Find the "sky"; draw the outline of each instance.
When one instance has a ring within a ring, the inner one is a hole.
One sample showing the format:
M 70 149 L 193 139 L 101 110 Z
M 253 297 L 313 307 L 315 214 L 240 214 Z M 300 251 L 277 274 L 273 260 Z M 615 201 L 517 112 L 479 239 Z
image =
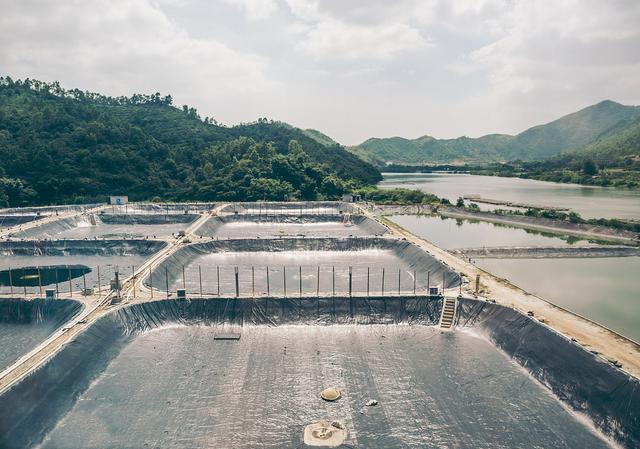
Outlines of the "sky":
M 412 139 L 426 134 L 441 138 L 482 135 L 496 132 L 513 134 L 608 98 L 626 104 L 640 104 L 640 1 L 632 0 L 123 0 L 0 0 L 0 75 L 60 82 L 65 88 L 78 88 L 115 96 L 158 92 L 172 95 L 175 104 L 195 107 L 202 117 L 209 116 L 228 125 L 252 121 L 260 117 L 284 121 L 298 127 L 318 129 L 348 146 L 372 137 L 402 136 Z

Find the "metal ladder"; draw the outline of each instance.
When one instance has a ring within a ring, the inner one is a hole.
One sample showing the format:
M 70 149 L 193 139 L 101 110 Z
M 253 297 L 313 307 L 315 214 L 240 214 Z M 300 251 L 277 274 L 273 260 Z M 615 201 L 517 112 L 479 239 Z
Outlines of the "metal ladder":
M 441 329 L 452 330 L 454 322 L 458 302 L 456 297 L 444 297 L 444 300 L 440 320 L 439 326 Z

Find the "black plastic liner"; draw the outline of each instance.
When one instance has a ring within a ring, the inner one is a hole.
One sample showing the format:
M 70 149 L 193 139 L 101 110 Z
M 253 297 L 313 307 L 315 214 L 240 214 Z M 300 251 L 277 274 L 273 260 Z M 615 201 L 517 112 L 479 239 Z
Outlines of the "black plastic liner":
M 330 224 L 334 223 L 341 224 L 343 221 L 343 217 L 335 214 L 322 214 L 284 215 L 260 215 L 255 214 L 228 215 L 214 216 L 209 219 L 197 229 L 196 234 L 203 236 L 216 236 L 225 225 L 232 223 L 273 223 L 277 225 L 281 223 L 296 224 L 326 223 Z M 360 215 L 353 215 L 348 219 L 354 228 L 344 227 L 344 235 L 355 233 L 374 235 L 381 235 L 387 233 L 388 229 L 381 224 L 367 217 Z M 275 229 L 270 231 L 266 229 L 264 236 L 266 237 L 274 233 Z
M 186 223 L 191 223 L 198 219 L 201 215 L 193 214 L 177 214 L 174 213 L 170 214 L 102 214 L 98 215 L 99 221 L 105 224 L 114 225 L 148 225 L 163 224 Z
M 7 228 L 34 221 L 43 217 L 35 215 L 0 215 L 0 228 Z
M 40 255 L 55 256 L 92 255 L 98 256 L 109 255 L 107 256 L 147 255 L 151 255 L 163 248 L 166 244 L 165 242 L 142 240 L 103 240 L 99 241 L 85 240 L 58 240 L 54 241 L 10 241 L 0 242 L 0 256 L 42 256 Z
M 12 299 L 0 299 L 0 371 L 10 365 L 35 347 L 66 322 L 78 314 L 83 308 L 81 303 L 71 300 L 52 300 L 36 299 L 32 300 Z
M 433 325 L 438 321 L 442 303 L 441 298 L 335 298 L 273 299 L 228 299 L 179 301 L 167 300 L 138 304 L 120 309 L 100 319 L 77 337 L 46 363 L 0 397 L 0 448 L 26 448 L 37 444 L 73 406 L 79 396 L 133 338 L 141 332 L 173 323 L 192 325 L 239 326 L 275 326 L 289 324 L 327 325 L 334 324 L 412 324 Z
M 152 285 L 156 288 L 165 289 L 167 282 L 171 284 L 182 276 L 182 268 L 196 263 L 197 258 L 212 253 L 239 252 L 245 253 L 260 252 L 270 253 L 288 251 L 336 251 L 352 254 L 357 258 L 357 251 L 376 249 L 392 250 L 396 257 L 412 269 L 419 271 L 423 278 L 427 271 L 431 273 L 433 285 L 441 281 L 444 274 L 446 288 L 458 287 L 460 280 L 460 276 L 446 265 L 408 241 L 377 237 L 355 237 L 351 238 L 277 238 L 263 239 L 217 240 L 183 246 L 160 264 L 152 273 Z M 260 265 L 260 258 L 256 256 L 254 265 Z M 379 265 L 384 265 L 384 260 L 382 255 Z M 149 286 L 149 277 L 144 283 Z
M 588 416 L 602 432 L 628 448 L 640 448 L 640 380 L 618 369 L 534 319 L 509 308 L 494 304 L 464 299 L 459 303 L 458 326 L 471 327 L 485 335 L 498 347 L 531 373 L 533 377 L 549 388 L 558 398 L 575 410 Z

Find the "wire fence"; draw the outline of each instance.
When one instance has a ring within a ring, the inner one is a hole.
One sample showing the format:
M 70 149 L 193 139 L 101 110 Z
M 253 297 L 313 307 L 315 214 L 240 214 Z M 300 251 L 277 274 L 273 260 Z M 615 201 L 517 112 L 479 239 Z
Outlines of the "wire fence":
M 238 265 L 191 265 L 189 266 L 171 267 L 165 266 L 145 274 L 145 285 L 154 295 L 245 297 L 361 296 L 437 295 L 460 279 L 455 273 L 440 270 L 436 272 L 412 270 L 401 267 L 359 266 L 300 265 L 296 266 Z

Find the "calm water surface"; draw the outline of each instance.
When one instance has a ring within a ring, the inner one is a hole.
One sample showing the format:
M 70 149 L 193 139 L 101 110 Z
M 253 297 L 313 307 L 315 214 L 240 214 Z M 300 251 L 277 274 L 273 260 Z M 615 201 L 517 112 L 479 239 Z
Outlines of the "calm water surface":
M 583 246 L 588 245 L 587 241 L 570 238 L 562 238 L 553 235 L 485 222 L 464 220 L 435 216 L 397 215 L 389 218 L 411 232 L 445 249 L 503 246 L 570 246 L 574 244 Z
M 640 273 L 640 257 L 615 258 L 563 259 L 478 259 L 475 263 L 482 268 L 498 276 L 506 278 L 523 289 L 600 323 L 636 341 L 640 341 L 640 296 L 638 288 L 638 273 Z
M 410 188 L 428 192 L 455 202 L 458 197 L 466 195 L 479 195 L 485 198 L 547 206 L 570 208 L 585 218 L 640 218 L 640 191 L 556 183 L 523 179 L 461 174 L 428 174 L 384 173 L 384 179 L 379 185 L 383 188 Z M 479 204 L 483 210 L 488 210 L 491 206 Z
M 638 278 L 640 271 L 640 257 L 623 257 L 619 258 L 551 259 L 476 259 L 476 265 L 496 275 L 507 279 L 525 290 L 602 324 L 636 341 L 640 341 L 640 296 Z M 391 217 L 391 219 L 413 233 L 445 249 L 491 246 L 567 246 L 568 242 L 557 237 L 538 234 L 520 229 L 501 226 L 490 223 L 426 216 L 405 215 Z M 581 240 L 578 245 L 586 245 Z

